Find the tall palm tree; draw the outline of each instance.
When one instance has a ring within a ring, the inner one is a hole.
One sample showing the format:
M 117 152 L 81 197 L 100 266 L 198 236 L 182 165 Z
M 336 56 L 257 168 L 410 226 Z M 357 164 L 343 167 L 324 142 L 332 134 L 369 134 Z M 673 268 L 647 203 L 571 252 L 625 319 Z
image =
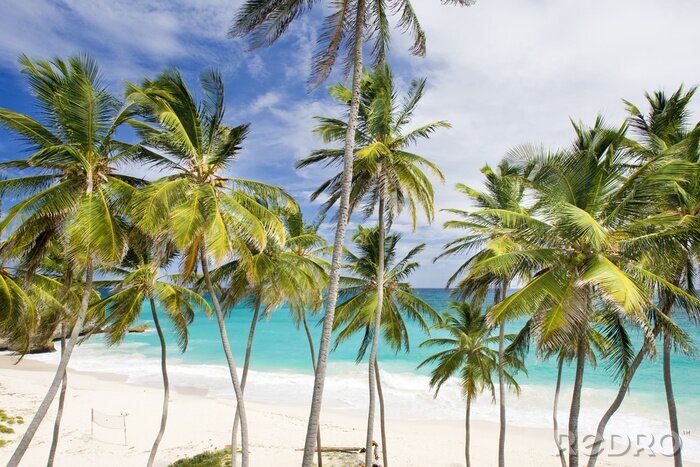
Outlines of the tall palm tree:
M 40 261 L 49 245 L 59 239 L 67 246 L 67 254 L 71 261 L 85 271 L 84 290 L 71 333 L 48 391 L 7 465 L 17 466 L 23 456 L 61 385 L 67 366 L 83 326 L 91 296 L 95 260 L 108 262 L 119 261 L 125 252 L 126 238 L 123 219 L 125 203 L 133 192 L 137 180 L 115 173 L 116 164 L 130 155 L 129 146 L 114 139 L 116 130 L 132 118 L 132 107 L 123 105 L 102 85 L 98 65 L 86 55 L 65 59 L 31 61 L 26 57 L 21 57 L 22 71 L 27 77 L 41 113 L 38 119 L 6 109 L 0 109 L 0 124 L 18 135 L 26 142 L 31 153 L 27 159 L 3 163 L 1 167 L 31 171 L 29 175 L 3 180 L 0 184 L 0 192 L 18 201 L 7 213 L 0 225 L 0 231 L 13 228 L 4 244 L 2 254 L 26 262 L 32 269 Z
M 643 309 L 652 302 L 654 287 L 660 287 L 687 301 L 689 294 L 645 268 L 638 255 L 624 249 L 632 234 L 624 229 L 627 223 L 645 216 L 661 191 L 668 191 L 668 178 L 685 175 L 694 169 L 685 164 L 667 163 L 653 171 L 629 173 L 628 152 L 621 148 L 626 127 L 609 129 L 600 117 L 592 128 L 574 124 L 576 138 L 571 148 L 551 153 L 535 148 L 522 148 L 519 153 L 526 164 L 533 164 L 534 170 L 531 180 L 536 209 L 524 214 L 495 210 L 483 210 L 479 212 L 500 217 L 505 225 L 520 229 L 533 247 L 496 255 L 475 265 L 471 274 L 490 273 L 500 275 L 519 268 L 537 271 L 524 287 L 496 305 L 488 313 L 493 322 L 534 314 L 536 325 L 534 332 L 541 346 L 555 347 L 574 343 L 576 370 L 569 419 L 569 467 L 578 467 L 578 419 L 585 360 L 588 352 L 588 325 L 595 317 L 600 304 L 639 324 L 647 335 L 652 331 Z M 625 176 L 639 180 L 634 190 L 624 180 Z
M 692 88 L 687 91 L 682 86 L 669 97 L 662 90 L 645 96 L 649 109 L 647 116 L 630 102 L 625 101 L 629 114 L 628 122 L 640 141 L 628 141 L 628 145 L 638 159 L 642 169 L 652 170 L 662 161 L 677 160 L 696 165 L 700 160 L 700 126 L 691 127 L 688 120 L 689 114 L 688 107 L 697 88 Z M 676 258 L 676 265 L 663 277 L 674 285 L 679 285 L 691 295 L 695 295 L 694 272 L 697 262 L 697 238 L 695 234 L 699 226 L 697 219 L 700 208 L 700 173 L 696 170 L 693 174 L 674 184 L 674 190 L 659 201 L 659 216 L 647 220 L 646 224 L 653 226 L 657 236 L 664 240 L 663 250 L 656 249 L 652 251 L 663 251 L 663 255 Z M 673 443 L 674 467 L 682 467 L 682 445 L 678 423 L 677 410 L 673 391 L 670 360 L 674 337 L 671 332 L 663 332 L 663 373 L 670 427 Z M 671 319 L 677 300 L 663 293 L 661 312 Z M 698 318 L 698 310 L 692 306 L 683 306 L 691 318 Z M 649 345 L 643 345 L 644 354 L 649 351 Z M 588 465 L 594 466 L 595 460 Z
M 465 428 L 465 457 L 467 467 L 471 467 L 470 456 L 470 418 L 471 404 L 475 397 L 485 390 L 490 391 L 495 401 L 495 389 L 492 376 L 498 371 L 499 363 L 498 351 L 493 349 L 500 337 L 491 335 L 493 329 L 482 311 L 482 302 L 477 300 L 472 302 L 453 302 L 439 324 L 434 327 L 444 332 L 447 336 L 431 338 L 422 343 L 421 347 L 439 347 L 446 348 L 424 360 L 419 366 L 434 365 L 431 376 L 430 386 L 436 390 L 436 397 L 442 385 L 454 376 L 458 376 L 466 401 Z M 505 363 L 504 375 L 510 385 L 519 390 L 517 383 L 512 372 L 523 369 L 522 363 L 515 354 L 508 354 Z
M 110 286 L 109 295 L 93 305 L 94 312 L 103 316 L 102 323 L 107 326 L 107 342 L 113 345 L 122 342 L 135 322 L 140 319 L 144 305 L 148 303 L 161 347 L 161 368 L 164 391 L 160 427 L 152 446 L 147 465 L 152 467 L 165 430 L 168 416 L 169 384 L 167 369 L 167 352 L 165 338 L 157 312 L 158 304 L 172 322 L 172 329 L 178 339 L 179 348 L 182 352 L 186 351 L 188 340 L 188 326 L 194 318 L 195 310 L 202 309 L 211 317 L 211 308 L 205 299 L 194 291 L 173 282 L 173 278 L 167 275 L 161 275 L 161 268 L 166 267 L 170 256 L 166 253 L 157 251 L 147 238 L 141 238 L 134 243 L 121 265 L 109 267 L 109 274 L 118 276 L 119 280 L 99 281 L 98 286 Z
M 369 404 L 366 446 L 366 461 L 368 465 L 371 461 L 375 404 L 375 373 L 374 369 L 381 325 L 384 264 L 383 240 L 393 221 L 407 205 L 415 228 L 417 221 L 417 210 L 421 209 L 430 223 L 434 216 L 432 184 L 424 171 L 429 172 L 443 181 L 443 177 L 437 166 L 425 158 L 409 151 L 410 146 L 422 139 L 426 139 L 439 128 L 449 127 L 448 123 L 441 121 L 433 122 L 411 129 L 407 128 L 423 95 L 426 79 L 414 80 L 402 103 L 394 87 L 393 76 L 387 65 L 376 68 L 372 74 L 365 73 L 361 85 L 358 125 L 355 131 L 356 148 L 353 166 L 352 188 L 349 200 L 349 209 L 352 214 L 360 206 L 365 216 L 370 216 L 377 208 L 379 240 L 376 289 L 378 294 L 374 336 L 369 355 Z M 312 195 L 312 200 L 324 192 L 330 196 L 322 208 L 325 213 L 342 197 L 343 185 L 343 171 L 325 182 Z M 316 131 L 328 142 L 341 141 L 347 130 L 347 124 L 341 120 L 329 117 L 319 117 L 320 124 Z M 339 149 L 326 149 L 316 151 L 309 157 L 300 161 L 296 167 L 301 168 L 314 164 L 339 165 L 344 159 L 344 152 Z M 352 91 L 340 83 L 331 89 L 331 93 L 340 102 L 350 104 Z
M 397 246 L 401 236 L 395 233 L 383 238 L 379 228 L 360 228 L 353 238 L 353 242 L 358 250 L 357 255 L 347 250 L 345 267 L 352 273 L 351 277 L 343 278 L 341 282 L 341 303 L 337 306 L 334 328 L 337 332 L 335 347 L 358 332 L 364 333 L 357 356 L 357 363 L 363 359 L 367 351 L 379 338 L 378 334 L 383 331 L 384 339 L 396 353 L 402 350 L 409 351 L 410 345 L 405 320 L 414 321 L 428 335 L 430 323 L 438 320 L 439 316 L 431 306 L 413 293 L 411 286 L 405 281 L 419 266 L 414 257 L 424 249 L 425 243 L 413 248 L 402 258 L 397 257 Z M 384 400 L 382 396 L 376 354 L 372 367 L 375 373 L 380 395 L 380 414 L 382 441 L 383 465 L 388 465 L 384 409 Z M 377 303 L 380 299 L 383 302 L 381 328 L 377 329 Z M 376 286 L 379 276 L 383 278 L 381 293 Z M 376 264 L 381 264 L 385 271 L 380 274 Z M 384 241 L 384 247 L 380 246 L 380 241 Z M 380 255 L 384 255 L 384 261 L 380 260 Z
M 318 42 L 319 50 L 313 61 L 312 84 L 317 86 L 330 75 L 339 54 L 344 54 L 346 75 L 352 74 L 352 88 L 344 138 L 342 184 L 326 303 L 324 326 L 323 327 L 303 459 L 303 467 L 311 467 L 316 433 L 318 429 L 327 362 L 331 339 L 331 331 L 337 298 L 344 239 L 350 214 L 349 210 L 350 194 L 353 176 L 353 156 L 360 99 L 360 86 L 362 75 L 364 37 L 369 38 L 375 65 L 384 62 L 389 46 L 391 37 L 388 15 L 400 15 L 398 26 L 404 32 L 408 32 L 413 38 L 412 53 L 421 57 L 425 54 L 426 39 L 410 0 L 402 0 L 389 4 L 384 0 L 359 0 L 355 2 L 344 0 L 330 3 L 331 13 L 325 18 L 323 30 Z M 247 0 L 237 13 L 229 33 L 231 37 L 249 36 L 252 48 L 272 45 L 282 36 L 298 17 L 312 9 L 314 2 L 295 0 L 288 2 L 276 1 Z M 443 0 L 443 4 L 466 6 L 472 5 L 475 0 Z
M 182 273 L 185 278 L 190 277 L 199 264 L 215 313 L 241 420 L 242 465 L 249 465 L 248 432 L 243 396 L 224 321 L 224 312 L 210 274 L 209 262 L 220 263 L 229 256 L 235 255 L 245 261 L 250 260 L 249 244 L 255 245 L 258 250 L 263 250 L 270 235 L 282 242 L 285 236 L 284 227 L 276 215 L 259 202 L 258 198 L 271 199 L 294 208 L 294 202 L 280 189 L 260 182 L 226 177 L 226 169 L 237 159 L 248 130 L 248 125 L 229 127 L 224 124 L 224 87 L 220 74 L 214 70 L 205 71 L 200 78 L 204 97 L 199 106 L 177 70 L 172 69 L 162 73 L 154 80 L 145 79 L 141 86 L 129 85 L 127 95 L 149 120 L 136 126 L 144 141 L 139 148 L 139 157 L 170 173 L 133 196 L 132 214 L 138 228 L 146 232 L 167 231 L 176 247 L 182 251 Z M 232 453 L 236 452 L 235 441 L 232 437 Z M 236 465 L 236 455 L 232 455 L 232 463 Z
M 517 231 L 503 226 L 499 219 L 487 215 L 473 214 L 469 210 L 451 209 L 447 211 L 459 216 L 459 219 L 446 222 L 444 228 L 465 230 L 467 234 L 445 245 L 445 250 L 438 258 L 466 253 L 472 253 L 448 281 L 448 288 L 456 283 L 455 291 L 462 300 L 474 293 L 485 293 L 485 288 L 492 287 L 494 291 L 494 304 L 506 298 L 508 289 L 517 271 L 512 271 L 506 276 L 487 275 L 478 279 L 471 276 L 464 278 L 464 274 L 469 272 L 471 266 L 480 260 L 502 252 L 518 250 L 523 236 Z M 457 191 L 466 195 L 476 210 L 483 209 L 509 210 L 518 213 L 524 213 L 525 209 L 522 205 L 526 185 L 525 180 L 527 173 L 523 173 L 518 167 L 510 165 L 507 161 L 502 161 L 494 171 L 488 164 L 480 170 L 485 177 L 485 191 L 479 191 L 462 184 L 456 186 Z M 499 366 L 498 373 L 500 426 L 498 456 L 499 467 L 505 467 L 506 407 L 505 409 L 505 381 L 503 371 L 503 363 L 505 356 L 505 322 L 500 322 L 499 327 Z M 528 271 L 523 271 L 520 275 L 525 277 Z

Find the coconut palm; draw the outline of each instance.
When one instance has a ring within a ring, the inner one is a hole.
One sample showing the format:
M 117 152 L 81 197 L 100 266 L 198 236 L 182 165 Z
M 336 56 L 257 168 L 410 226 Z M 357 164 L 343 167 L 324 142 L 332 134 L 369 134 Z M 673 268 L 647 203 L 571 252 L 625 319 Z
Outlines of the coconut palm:
M 652 302 L 654 288 L 659 286 L 687 304 L 694 298 L 645 267 L 638 254 L 625 248 L 633 235 L 625 230 L 626 224 L 647 215 L 661 191 L 668 190 L 668 180 L 693 171 L 688 165 L 671 162 L 660 165 L 655 171 L 630 171 L 628 153 L 621 149 L 626 127 L 611 130 L 600 117 L 592 128 L 575 123 L 576 138 L 571 148 L 551 153 L 537 148 L 521 148 L 519 152 L 524 164 L 534 164 L 531 180 L 536 208 L 530 214 L 496 210 L 482 210 L 478 213 L 500 217 L 504 225 L 519 228 L 532 247 L 496 255 L 474 266 L 472 274 L 490 273 L 502 276 L 516 268 L 537 271 L 524 287 L 492 308 L 488 317 L 494 322 L 534 314 L 536 324 L 533 334 L 537 336 L 538 346 L 554 348 L 575 342 L 576 368 L 569 420 L 569 467 L 578 467 L 578 419 L 585 360 L 588 352 L 588 325 L 595 317 L 600 304 L 639 324 L 648 335 L 652 329 L 643 311 Z M 634 190 L 624 181 L 624 175 L 639 181 Z
M 692 88 L 686 92 L 682 86 L 670 96 L 661 91 L 645 95 L 649 109 L 647 116 L 630 102 L 625 101 L 629 114 L 629 124 L 640 140 L 627 142 L 630 149 L 638 159 L 641 169 L 654 170 L 660 163 L 674 159 L 693 164 L 700 160 L 700 129 L 689 125 L 688 107 L 697 88 Z M 662 256 L 676 258 L 675 264 L 663 277 L 674 285 L 679 285 L 691 295 L 695 295 L 694 270 L 697 260 L 697 243 L 695 233 L 698 229 L 697 216 L 700 211 L 700 176 L 696 170 L 692 175 L 674 183 L 674 190 L 659 200 L 659 215 L 646 220 L 645 225 L 653 227 L 658 238 L 663 239 L 663 250 L 658 250 L 659 244 L 650 245 L 653 241 L 644 243 L 647 248 L 654 246 L 648 251 L 663 251 Z M 674 337 L 673 332 L 663 332 L 663 372 L 670 427 L 673 443 L 674 467 L 682 467 L 682 448 L 675 401 L 673 392 L 670 360 Z M 661 312 L 671 319 L 678 300 L 666 294 L 661 294 Z M 697 309 L 692 306 L 684 306 L 685 311 L 693 318 L 698 318 Z M 650 345 L 644 345 L 641 350 L 645 355 L 650 349 Z M 594 466 L 596 458 L 592 458 L 588 466 Z
M 268 318 L 277 307 L 287 303 L 297 326 L 304 319 L 307 306 L 318 306 L 326 279 L 326 263 L 320 256 L 325 250 L 325 241 L 316 234 L 317 227 L 304 224 L 301 211 L 277 208 L 278 213 L 285 226 L 286 231 L 285 242 L 281 243 L 274 237 L 268 238 L 264 250 L 255 252 L 248 261 L 235 260 L 224 265 L 211 273 L 216 283 L 223 284 L 222 304 L 229 308 L 248 298 L 252 302 L 254 311 L 249 331 L 241 381 L 241 389 L 245 390 L 255 332 L 259 319 Z M 238 428 L 238 416 L 234 421 L 234 437 Z M 262 317 L 259 313 L 263 309 Z
M 431 375 L 430 386 L 435 389 L 436 397 L 443 384 L 452 377 L 457 376 L 466 401 L 465 428 L 465 457 L 467 467 L 471 467 L 470 456 L 470 414 L 472 401 L 485 390 L 490 392 L 495 401 L 495 389 L 492 374 L 497 373 L 499 365 L 498 351 L 492 348 L 498 344 L 499 337 L 491 335 L 493 329 L 482 311 L 482 302 L 478 300 L 471 302 L 452 302 L 449 312 L 445 312 L 441 322 L 434 329 L 444 332 L 447 336 L 431 338 L 422 343 L 420 347 L 439 347 L 446 348 L 424 360 L 418 367 L 434 366 Z M 522 362 L 513 354 L 508 354 L 505 361 L 504 375 L 509 384 L 520 390 L 512 372 L 522 369 Z
M 472 253 L 448 281 L 448 287 L 456 284 L 455 291 L 462 300 L 474 293 L 485 293 L 485 288 L 492 287 L 494 291 L 494 304 L 506 298 L 508 289 L 517 271 L 512 271 L 506 277 L 488 275 L 478 278 L 472 276 L 464 277 L 472 265 L 492 255 L 519 249 L 522 237 L 518 231 L 502 226 L 499 219 L 487 215 L 473 214 L 468 210 L 450 209 L 446 210 L 460 217 L 459 219 L 446 222 L 444 228 L 466 231 L 466 235 L 452 241 L 445 245 L 444 251 L 438 258 L 468 253 Z M 488 164 L 480 170 L 485 177 L 485 191 L 479 191 L 462 184 L 456 186 L 457 191 L 466 195 L 476 210 L 483 209 L 509 210 L 520 214 L 526 211 L 522 204 L 525 191 L 527 173 L 523 173 L 518 167 L 510 165 L 507 161 L 502 161 L 494 171 Z M 502 365 L 504 358 L 505 321 L 499 324 L 499 369 L 498 373 L 500 426 L 498 455 L 500 467 L 505 466 L 505 439 L 506 429 L 505 384 Z M 526 276 L 528 271 L 521 271 L 520 276 Z
M 352 88 L 346 130 L 344 138 L 342 184 L 326 303 L 325 318 L 319 349 L 319 354 L 303 460 L 304 467 L 310 467 L 313 457 L 315 434 L 318 429 L 327 362 L 331 339 L 331 329 L 336 305 L 343 247 L 349 216 L 350 193 L 353 176 L 353 155 L 360 99 L 360 84 L 362 76 L 364 38 L 367 37 L 372 45 L 372 55 L 376 64 L 384 62 L 390 42 L 389 15 L 400 15 L 398 27 L 413 37 L 412 54 L 421 56 L 425 54 L 426 39 L 410 0 L 402 0 L 389 4 L 382 0 L 371 1 L 361 0 L 354 2 L 343 0 L 330 3 L 331 11 L 326 17 L 319 41 L 319 50 L 313 61 L 312 84 L 318 85 L 330 75 L 339 54 L 345 55 L 346 75 L 352 73 Z M 237 13 L 229 33 L 231 37 L 249 36 L 252 48 L 271 45 L 284 34 L 295 19 L 312 9 L 314 3 L 295 0 L 291 2 L 247 0 Z M 443 0 L 444 4 L 467 6 L 473 4 L 474 0 Z
M 390 347 L 397 352 L 403 350 L 408 351 L 410 347 L 406 324 L 407 320 L 413 321 L 429 335 L 430 323 L 440 318 L 432 307 L 413 293 L 411 286 L 405 281 L 419 266 L 414 257 L 424 249 L 425 243 L 412 248 L 403 258 L 397 258 L 397 246 L 402 236 L 394 233 L 383 238 L 379 228 L 360 228 L 353 238 L 353 242 L 358 250 L 357 255 L 347 250 L 345 268 L 352 273 L 351 277 L 344 278 L 341 282 L 341 302 L 338 306 L 334 326 L 337 335 L 335 343 L 336 347 L 345 340 L 359 332 L 364 333 L 357 356 L 358 363 L 363 359 L 368 348 L 372 347 L 379 338 L 378 334 L 382 331 L 385 340 Z M 380 394 L 380 416 L 384 465 L 388 464 L 385 429 L 384 402 L 381 391 L 376 353 L 372 364 Z M 381 328 L 377 329 L 376 320 L 377 301 L 383 301 Z M 383 289 L 379 292 L 376 285 L 380 276 L 382 279 Z M 383 274 L 378 271 L 377 264 L 381 264 L 384 269 Z M 384 241 L 384 247 L 380 246 L 380 241 Z M 380 260 L 380 255 L 384 255 L 384 261 Z
M 432 184 L 425 172 L 432 174 L 442 181 L 443 177 L 437 166 L 425 158 L 409 151 L 410 146 L 422 139 L 426 139 L 439 128 L 449 127 L 448 123 L 441 121 L 433 122 L 414 128 L 407 128 L 423 95 L 425 79 L 415 80 L 402 102 L 394 87 L 393 76 L 388 66 L 380 66 L 372 74 L 365 73 L 362 81 L 358 125 L 355 132 L 357 146 L 353 163 L 353 176 L 349 207 L 351 213 L 361 208 L 365 216 L 370 216 L 377 208 L 379 240 L 376 287 L 379 295 L 374 323 L 375 330 L 369 356 L 369 404 L 366 446 L 366 464 L 371 462 L 375 405 L 375 374 L 374 369 L 381 327 L 384 262 L 384 238 L 394 219 L 407 207 L 415 230 L 419 208 L 430 223 L 434 216 Z M 322 207 L 324 213 L 342 197 L 343 171 L 323 183 L 312 195 L 312 200 L 326 192 L 329 197 Z M 319 117 L 320 124 L 316 131 L 328 142 L 342 141 L 347 125 L 341 120 L 328 117 Z M 341 149 L 325 149 L 316 151 L 309 157 L 300 161 L 296 167 L 301 168 L 314 164 L 339 165 L 345 158 Z M 331 89 L 332 95 L 338 100 L 349 105 L 352 91 L 340 83 Z
M 143 140 L 138 156 L 169 173 L 133 197 L 132 214 L 139 229 L 145 232 L 167 231 L 176 247 L 182 251 L 182 274 L 184 278 L 191 277 L 199 262 L 205 286 L 214 309 L 241 420 L 242 463 L 245 467 L 249 462 L 248 433 L 243 396 L 224 321 L 224 312 L 210 274 L 209 263 L 219 264 L 231 255 L 248 262 L 251 256 L 248 246 L 253 245 L 259 250 L 264 250 L 268 237 L 273 236 L 283 243 L 285 235 L 283 224 L 276 215 L 259 202 L 257 198 L 270 199 L 294 209 L 295 205 L 289 196 L 277 187 L 254 181 L 227 177 L 226 171 L 239 155 L 242 143 L 248 132 L 248 125 L 229 127 L 224 124 L 224 87 L 220 74 L 214 70 L 205 71 L 200 78 L 204 97 L 199 105 L 176 69 L 162 72 L 155 80 L 145 79 L 141 86 L 129 85 L 127 95 L 132 102 L 136 103 L 148 121 L 136 126 Z M 236 452 L 235 439 L 232 439 L 232 453 Z M 234 454 L 231 460 L 235 466 L 236 458 Z
M 40 111 L 38 119 L 6 109 L 0 109 L 0 125 L 19 135 L 27 144 L 30 154 L 27 159 L 2 163 L 2 167 L 30 171 L 29 175 L 6 179 L 0 182 L 0 193 L 17 201 L 0 224 L 0 231 L 12 229 L 3 246 L 3 254 L 34 269 L 50 245 L 60 240 L 66 247 L 67 255 L 76 268 L 84 271 L 84 290 L 71 333 L 49 389 L 8 464 L 16 467 L 25 453 L 59 388 L 85 319 L 91 295 L 95 261 L 119 261 L 125 252 L 124 207 L 138 180 L 115 173 L 117 163 L 130 155 L 129 146 L 115 140 L 115 131 L 132 117 L 132 108 L 121 104 L 102 84 L 97 64 L 87 56 L 76 56 L 66 60 L 32 61 L 25 57 L 21 57 L 22 71 L 27 77 Z
M 101 281 L 96 285 L 110 287 L 109 295 L 93 305 L 94 313 L 104 316 L 101 321 L 107 328 L 106 336 L 107 342 L 113 346 L 122 342 L 135 322 L 139 320 L 145 304 L 148 304 L 161 346 L 161 368 L 164 392 L 160 426 L 150 453 L 147 465 L 152 467 L 165 430 L 168 416 L 169 384 L 167 369 L 167 352 L 165 338 L 157 312 L 157 305 L 163 310 L 172 323 L 172 330 L 176 334 L 181 352 L 186 351 L 188 340 L 188 326 L 194 318 L 195 310 L 202 309 L 211 317 L 211 309 L 207 301 L 197 293 L 174 282 L 172 276 L 161 274 L 161 269 L 166 267 L 172 256 L 166 252 L 158 252 L 154 245 L 149 245 L 150 240 L 135 232 L 131 235 L 137 237 L 121 265 L 109 267 L 109 274 L 119 276 L 119 280 Z

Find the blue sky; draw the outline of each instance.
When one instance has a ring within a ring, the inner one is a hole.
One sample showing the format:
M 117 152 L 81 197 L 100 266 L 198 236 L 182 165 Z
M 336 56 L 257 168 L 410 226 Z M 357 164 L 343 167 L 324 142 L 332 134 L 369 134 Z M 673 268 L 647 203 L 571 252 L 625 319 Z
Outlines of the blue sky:
M 481 0 L 470 8 L 444 7 L 438 0 L 414 0 L 414 4 L 428 37 L 428 58 L 420 59 L 408 55 L 409 40 L 396 33 L 390 60 L 402 87 L 414 77 L 428 76 L 428 88 L 416 124 L 445 118 L 454 125 L 415 150 L 437 162 L 447 175 L 446 185 L 436 187 L 437 208 L 468 207 L 451 188 L 458 182 L 479 186 L 479 168 L 485 163 L 495 164 L 509 148 L 522 143 L 541 143 L 547 146 L 565 145 L 570 137 L 569 118 L 591 122 L 597 113 L 604 113 L 610 122 L 621 122 L 624 116 L 623 97 L 641 105 L 644 90 L 674 90 L 679 84 L 694 85 L 700 83 L 700 65 L 695 48 L 700 41 L 700 2 L 692 0 L 592 0 L 585 2 L 569 0 Z M 113 92 L 121 95 L 124 80 L 137 81 L 172 65 L 180 68 L 194 89 L 199 71 L 211 66 L 222 70 L 226 83 L 228 123 L 252 122 L 251 133 L 240 161 L 232 168 L 236 175 L 281 185 L 300 201 L 306 214 L 314 218 L 317 206 L 308 202 L 308 195 L 329 173 L 313 169 L 295 173 L 294 162 L 322 144 L 312 133 L 314 115 L 339 115 L 341 109 L 328 99 L 324 85 L 310 93 L 306 86 L 323 7 L 295 24 L 284 39 L 271 48 L 247 52 L 243 41 L 226 39 L 226 32 L 239 0 L 3 0 L 0 4 L 0 106 L 32 114 L 32 99 L 18 70 L 16 59 L 21 51 L 36 59 L 86 52 L 96 57 Z M 457 259 L 431 263 L 443 244 L 454 236 L 439 226 L 450 216 L 440 212 L 434 225 L 422 225 L 413 233 L 407 219 L 399 219 L 394 228 L 404 234 L 403 250 L 424 242 L 429 244 L 421 259 L 424 265 L 412 279 L 415 286 L 442 287 L 457 264 Z M 0 159 L 15 158 L 24 154 L 14 137 L 0 128 Z M 327 85 L 344 78 L 336 72 Z M 329 237 L 333 226 L 328 223 L 323 230 Z M 700 110 L 699 98 L 692 109 Z M 353 218 L 353 226 L 363 219 Z M 137 175 L 141 169 L 128 169 Z

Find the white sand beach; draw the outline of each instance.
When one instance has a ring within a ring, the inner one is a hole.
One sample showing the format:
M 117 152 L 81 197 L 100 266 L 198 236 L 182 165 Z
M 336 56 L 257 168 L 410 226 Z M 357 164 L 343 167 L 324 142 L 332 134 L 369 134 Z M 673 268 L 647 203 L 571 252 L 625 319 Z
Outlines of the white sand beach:
M 59 450 L 56 460 L 57 466 L 137 466 L 145 464 L 160 418 L 162 392 L 158 389 L 125 383 L 123 377 L 71 371 Z M 232 399 L 208 397 L 203 391 L 176 388 L 171 395 L 168 426 L 155 464 L 164 466 L 182 457 L 210 449 L 221 448 L 228 444 L 234 407 Z M 463 466 L 464 425 L 456 421 L 411 421 L 390 419 L 388 423 L 388 445 L 393 466 Z M 306 425 L 307 408 L 248 403 L 251 444 L 251 461 L 253 466 L 299 466 Z M 10 415 L 23 416 L 28 422 L 53 376 L 53 366 L 25 359 L 16 366 L 8 355 L 2 355 L 0 360 L 0 406 Z M 513 427 L 508 430 L 507 451 L 510 465 L 521 467 L 555 467 L 560 465 L 555 453 L 551 430 Z M 327 410 L 323 412 L 322 426 L 323 444 L 327 446 L 360 446 L 364 442 L 365 413 L 347 414 Z M 497 424 L 480 421 L 472 421 L 472 464 L 479 467 L 496 465 L 497 439 Z M 26 466 L 45 465 L 53 423 L 55 405 L 39 431 L 22 464 Z M 635 457 L 632 451 L 623 457 L 603 458 L 599 465 L 626 467 L 672 466 L 672 459 L 663 456 L 651 457 L 647 451 Z M 127 413 L 127 446 L 123 445 L 123 431 L 95 428 L 94 439 L 90 433 L 90 416 L 92 408 L 107 414 Z M 12 442 L 0 449 L 0 464 L 7 462 L 17 442 Z M 17 440 L 21 434 L 20 425 L 15 435 L 5 435 L 5 439 Z M 686 462 L 686 466 L 697 467 L 696 463 Z

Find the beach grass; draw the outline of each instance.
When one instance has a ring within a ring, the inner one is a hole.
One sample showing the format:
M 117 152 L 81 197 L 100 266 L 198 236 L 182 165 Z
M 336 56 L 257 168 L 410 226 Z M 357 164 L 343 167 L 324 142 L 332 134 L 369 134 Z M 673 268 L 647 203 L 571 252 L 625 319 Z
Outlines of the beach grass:
M 194 456 L 181 459 L 171 464 L 170 467 L 227 467 L 231 465 L 231 449 L 220 449 L 222 450 L 207 451 Z

